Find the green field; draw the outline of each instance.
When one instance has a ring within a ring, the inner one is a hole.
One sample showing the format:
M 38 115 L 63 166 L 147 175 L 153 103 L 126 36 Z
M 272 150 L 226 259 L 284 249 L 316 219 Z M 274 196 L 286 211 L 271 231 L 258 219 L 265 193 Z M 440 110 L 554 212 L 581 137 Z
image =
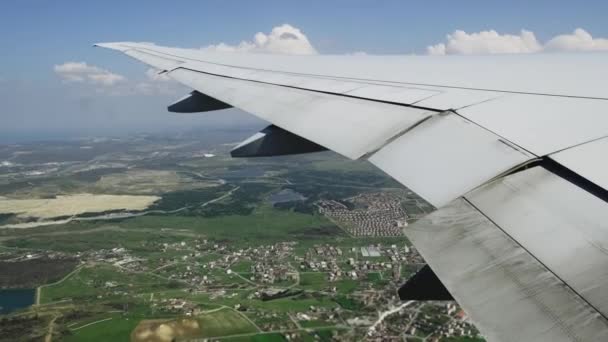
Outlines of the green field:
M 323 272 L 308 272 L 306 273 L 300 273 L 300 284 L 299 282 L 300 287 L 307 289 L 321 290 L 329 286 L 328 278 L 328 274 Z
M 147 242 L 152 241 L 156 244 L 178 242 L 186 238 L 203 237 L 220 241 L 230 241 L 239 245 L 283 241 L 287 235 L 294 240 L 308 240 L 323 239 L 333 235 L 343 235 L 342 231 L 324 217 L 319 215 L 310 215 L 274 209 L 269 206 L 264 205 L 257 208 L 251 215 L 245 216 L 238 215 L 211 217 L 189 216 L 144 216 L 101 224 L 96 222 L 76 222 L 64 225 L 76 231 L 72 234 L 42 235 L 12 239 L 4 242 L 5 246 L 25 248 L 75 252 L 96 249 L 107 249 L 117 247 L 124 247 L 136 252 L 153 252 L 157 248 Z M 179 235 L 167 230 L 182 231 Z M 184 231 L 191 231 L 187 235 Z
M 95 318 L 90 322 L 85 322 L 77 324 L 71 327 L 70 334 L 65 337 L 65 341 L 130 341 L 130 336 L 132 332 L 144 317 L 136 315 L 126 315 L 114 314 Z M 255 334 L 259 330 L 240 314 L 230 309 L 224 309 L 200 315 L 196 319 L 200 327 L 200 335 L 194 337 L 208 337 L 225 336 L 243 334 Z
M 117 315 L 112 315 L 106 318 L 111 318 L 111 319 L 79 328 L 81 326 L 75 326 L 70 330 L 70 334 L 64 337 L 64 341 L 69 342 L 105 341 L 120 342 L 130 342 L 130 334 L 137 325 L 142 317 L 133 317 Z
M 202 337 L 210 337 L 234 335 L 259 332 L 256 327 L 240 314 L 230 309 L 224 309 L 207 314 L 203 314 L 197 317 L 202 333 Z
M 89 300 L 96 299 L 99 295 L 106 298 L 112 298 L 121 297 L 120 293 L 127 291 L 131 291 L 139 293 L 147 293 L 167 288 L 168 281 L 148 274 L 126 273 L 115 267 L 104 265 L 91 267 L 83 267 L 77 270 L 64 280 L 57 283 L 42 287 L 40 293 L 40 302 L 45 303 L 68 299 L 73 300 Z
M 286 342 L 287 340 L 283 335 L 276 333 L 263 333 L 255 335 L 250 336 L 234 337 L 222 338 L 222 341 L 228 342 Z
M 277 299 L 266 301 L 262 301 L 258 299 L 250 299 L 248 298 L 254 290 L 235 290 L 233 291 L 227 291 L 226 295 L 220 298 L 211 298 L 209 294 L 204 293 L 198 294 L 188 294 L 184 292 L 177 293 L 171 292 L 169 296 L 188 299 L 198 303 L 213 304 L 218 304 L 228 306 L 232 306 L 239 304 L 245 307 L 281 312 L 296 312 L 306 310 L 311 306 L 329 308 L 333 308 L 339 305 L 326 296 L 301 295 L 297 296 Z M 236 296 L 231 296 L 232 293 L 236 293 Z
M 354 291 L 360 284 L 358 281 L 350 279 L 344 279 L 336 282 L 335 283 L 336 288 L 338 293 L 350 293 Z
M 318 237 L 318 232 L 313 228 L 328 227 L 334 227 L 334 224 L 321 215 L 309 215 L 286 211 L 278 210 L 266 205 L 261 205 L 250 215 L 245 216 L 235 215 L 212 217 L 150 216 L 138 217 L 121 222 L 120 226 L 126 228 L 165 228 L 188 229 L 213 239 L 234 241 L 240 243 L 283 241 L 287 235 L 295 238 L 313 238 Z

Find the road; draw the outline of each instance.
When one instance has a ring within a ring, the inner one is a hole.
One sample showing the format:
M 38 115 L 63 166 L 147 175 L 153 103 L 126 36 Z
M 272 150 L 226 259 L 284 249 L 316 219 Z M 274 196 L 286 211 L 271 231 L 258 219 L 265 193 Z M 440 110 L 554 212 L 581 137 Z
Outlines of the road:
M 53 283 L 46 284 L 38 287 L 36 293 L 36 298 L 35 305 L 40 305 L 41 292 L 41 288 L 54 285 L 62 283 L 64 281 L 83 268 L 87 264 L 83 264 L 78 266 L 73 270 L 61 279 Z
M 240 187 L 241 186 L 238 186 L 229 191 L 225 194 L 221 196 L 211 200 L 204 203 L 200 206 L 201 208 L 206 206 L 209 204 L 214 203 L 230 196 L 233 192 L 237 191 Z
M 59 315 L 55 315 L 51 321 L 50 320 L 47 333 L 45 336 L 44 341 L 47 342 L 51 342 L 54 329 L 54 324 Z
M 376 326 L 380 324 L 387 317 L 399 311 L 415 302 L 416 301 L 409 301 L 405 303 L 404 303 L 399 306 L 381 313 L 380 314 L 378 320 L 371 325 L 373 326 L 370 326 L 369 331 L 375 331 Z

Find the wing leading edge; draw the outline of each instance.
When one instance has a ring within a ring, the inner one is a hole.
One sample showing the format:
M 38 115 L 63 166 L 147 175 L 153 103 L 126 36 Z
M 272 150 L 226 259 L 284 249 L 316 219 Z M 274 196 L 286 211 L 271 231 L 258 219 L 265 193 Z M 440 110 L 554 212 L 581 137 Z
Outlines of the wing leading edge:
M 405 229 L 407 234 L 448 289 L 491 340 L 509 341 L 518 340 L 595 341 L 608 339 L 608 303 L 602 295 L 608 288 L 608 204 L 606 171 L 608 163 L 598 156 L 608 155 L 608 92 L 589 85 L 600 84 L 606 72 L 606 58 L 545 56 L 456 59 L 416 58 L 403 62 L 391 58 L 303 57 L 222 54 L 133 43 L 107 43 L 96 45 L 114 49 L 166 72 L 168 76 L 223 105 L 237 107 L 267 120 L 290 141 L 304 141 L 320 150 L 326 147 L 352 159 L 367 159 L 440 209 Z M 476 73 L 474 68 L 483 69 L 489 64 L 506 66 Z M 571 78 L 573 67 L 581 77 Z M 547 68 L 546 64 L 565 68 Z M 521 86 L 512 85 L 515 78 Z M 510 70 L 510 78 L 502 74 Z M 454 72 L 440 74 L 437 70 Z

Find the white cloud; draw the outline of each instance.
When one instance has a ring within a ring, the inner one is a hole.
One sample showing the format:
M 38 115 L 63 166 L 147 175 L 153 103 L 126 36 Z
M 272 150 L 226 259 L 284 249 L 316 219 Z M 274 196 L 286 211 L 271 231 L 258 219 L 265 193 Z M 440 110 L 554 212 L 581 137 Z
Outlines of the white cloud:
M 512 54 L 561 51 L 608 51 L 608 39 L 594 38 L 585 30 L 578 28 L 571 34 L 559 35 L 551 39 L 545 44 L 540 43 L 533 32 L 522 30 L 519 35 L 505 34 L 501 34 L 493 30 L 483 31 L 476 33 L 467 33 L 461 30 L 456 30 L 452 34 L 448 34 L 446 42 L 433 45 L 427 47 L 427 53 L 431 55 L 466 54 Z
M 299 29 L 288 24 L 284 24 L 279 26 L 274 27 L 271 32 L 267 34 L 260 32 L 256 33 L 252 41 L 243 41 L 236 45 L 230 45 L 223 42 L 215 45 L 211 45 L 202 48 L 202 50 L 228 52 L 247 52 L 270 53 L 284 54 L 305 55 L 313 55 L 318 53 L 305 34 Z
M 183 91 L 179 85 L 164 74 L 158 74 L 159 70 L 149 69 L 145 72 L 145 79 L 132 81 L 123 76 L 84 62 L 68 62 L 54 66 L 55 73 L 63 80 L 67 83 L 85 83 L 90 87 L 81 87 L 79 90 L 93 92 L 100 95 L 117 96 L 143 95 L 147 96 L 162 95 L 174 95 L 179 91 Z
M 127 81 L 125 77 L 121 75 L 110 73 L 102 73 L 98 74 L 92 74 L 88 75 L 89 81 L 90 79 L 92 83 L 107 86 L 111 86 L 120 82 L 122 82 Z
M 60 65 L 55 65 L 54 68 L 55 73 L 61 77 L 65 82 L 88 82 L 92 84 L 104 86 L 112 86 L 127 81 L 127 79 L 123 76 L 95 66 L 89 65 L 84 62 L 67 62 Z
M 457 30 L 447 36 L 447 42 L 434 45 L 427 48 L 428 53 L 434 55 L 457 54 L 490 54 L 523 53 L 531 53 L 540 51 L 542 48 L 534 34 L 530 31 L 522 30 L 519 35 L 501 34 L 493 30 L 469 34 L 461 30 Z
M 427 54 L 432 55 L 446 55 L 446 45 L 443 43 L 437 43 L 439 44 L 428 46 L 427 49 Z
M 550 51 L 608 51 L 608 39 L 598 38 L 593 38 L 592 35 L 583 29 L 578 28 L 571 34 L 559 35 L 548 41 L 545 45 L 545 50 Z

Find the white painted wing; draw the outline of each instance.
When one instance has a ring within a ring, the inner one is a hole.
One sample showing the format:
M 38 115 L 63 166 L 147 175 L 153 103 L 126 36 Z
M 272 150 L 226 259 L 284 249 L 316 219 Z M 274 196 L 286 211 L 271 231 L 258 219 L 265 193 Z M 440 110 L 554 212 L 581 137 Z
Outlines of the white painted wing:
M 449 57 L 286 56 L 207 52 L 133 43 L 104 43 L 97 46 L 115 49 L 166 72 L 168 76 L 210 97 L 258 116 L 277 126 L 352 159 L 367 159 L 440 209 L 428 217 L 406 228 L 406 233 L 444 283 L 479 326 L 482 332 L 493 340 L 560 340 L 591 341 L 608 340 L 608 242 L 608 137 L 608 59 L 606 54 Z

